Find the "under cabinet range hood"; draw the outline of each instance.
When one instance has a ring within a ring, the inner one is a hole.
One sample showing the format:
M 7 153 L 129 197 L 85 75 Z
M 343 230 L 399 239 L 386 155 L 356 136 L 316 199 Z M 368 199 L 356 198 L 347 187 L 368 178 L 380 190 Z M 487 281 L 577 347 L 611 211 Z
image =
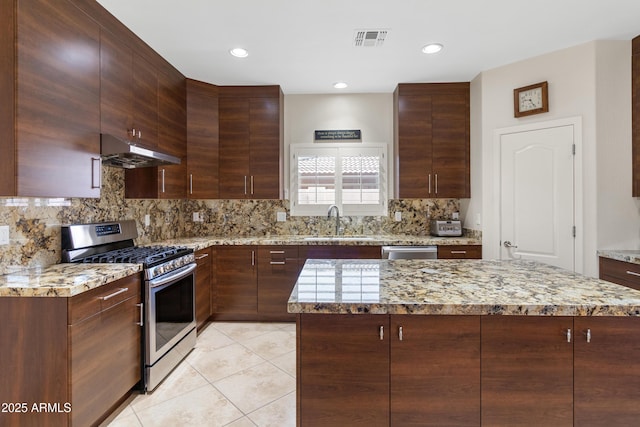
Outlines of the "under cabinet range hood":
M 123 168 L 128 169 L 166 165 L 176 165 L 181 163 L 180 158 L 136 145 L 134 142 L 123 139 L 110 134 L 101 134 L 101 157 L 103 165 Z

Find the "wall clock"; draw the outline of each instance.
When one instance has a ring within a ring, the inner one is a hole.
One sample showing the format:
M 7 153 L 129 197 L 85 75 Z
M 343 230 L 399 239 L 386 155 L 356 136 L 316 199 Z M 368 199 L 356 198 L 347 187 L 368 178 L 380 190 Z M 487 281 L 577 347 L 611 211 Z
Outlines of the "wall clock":
M 548 83 L 546 81 L 519 88 L 514 89 L 514 117 L 520 117 L 547 112 L 549 111 L 548 98 Z

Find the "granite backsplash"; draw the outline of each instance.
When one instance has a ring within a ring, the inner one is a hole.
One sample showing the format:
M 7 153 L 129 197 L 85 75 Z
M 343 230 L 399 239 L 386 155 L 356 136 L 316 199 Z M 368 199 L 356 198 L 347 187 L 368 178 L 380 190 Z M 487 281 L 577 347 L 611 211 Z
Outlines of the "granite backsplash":
M 335 218 L 319 217 L 289 217 L 289 202 L 285 200 L 145 200 L 124 198 L 124 172 L 120 169 L 105 167 L 103 171 L 103 181 L 102 198 L 95 199 L 0 198 L 0 225 L 8 225 L 10 229 L 10 244 L 0 246 L 0 275 L 28 267 L 46 266 L 60 262 L 60 228 L 62 224 L 110 221 L 122 219 L 136 219 L 139 236 L 135 243 L 142 244 L 177 237 L 190 237 L 202 235 L 232 236 L 313 235 L 329 235 L 335 231 Z M 428 218 L 451 218 L 452 213 L 460 210 L 458 199 L 395 199 L 389 201 L 389 217 L 341 217 L 341 224 L 346 235 L 375 234 L 404 234 L 420 236 L 428 235 Z M 276 222 L 276 212 L 286 212 L 288 219 L 284 222 Z M 395 211 L 402 211 L 402 221 L 396 222 L 392 218 Z M 198 212 L 202 222 L 193 221 L 193 212 Z M 145 214 L 150 214 L 149 226 L 144 225 Z

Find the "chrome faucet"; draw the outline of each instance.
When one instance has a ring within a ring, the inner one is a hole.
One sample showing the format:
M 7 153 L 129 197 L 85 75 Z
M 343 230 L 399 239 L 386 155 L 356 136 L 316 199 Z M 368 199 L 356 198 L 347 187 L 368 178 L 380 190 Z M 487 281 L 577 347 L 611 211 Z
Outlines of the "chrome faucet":
M 334 205 L 331 205 L 328 210 L 327 218 L 331 218 L 332 213 L 335 209 L 336 221 L 336 229 L 335 234 L 338 235 L 340 234 L 340 214 L 338 206 Z

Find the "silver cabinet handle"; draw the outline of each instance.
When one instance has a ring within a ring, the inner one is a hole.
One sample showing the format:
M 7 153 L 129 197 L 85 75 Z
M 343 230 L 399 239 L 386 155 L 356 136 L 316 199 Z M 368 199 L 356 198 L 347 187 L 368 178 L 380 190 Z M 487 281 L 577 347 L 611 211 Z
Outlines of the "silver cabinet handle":
M 384 340 L 384 326 L 380 326 L 379 329 L 379 334 L 380 340 Z
M 135 323 L 141 327 L 144 326 L 144 304 L 142 303 L 138 304 L 135 305 L 138 307 L 139 307 L 140 313 L 140 322 Z
M 247 192 L 247 176 L 244 176 L 244 193 L 246 196 Z
M 435 177 L 435 193 L 437 196 L 438 190 L 438 176 L 436 172 Z
M 131 130 L 131 135 L 134 139 L 137 135 L 137 132 L 135 128 L 134 128 L 132 129 Z
M 140 129 L 139 131 L 138 129 L 138 139 L 141 139 L 142 138 L 141 133 Z
M 255 251 L 252 250 L 251 253 L 251 265 L 254 266 L 255 266 Z
M 402 341 L 403 341 L 403 328 L 401 325 L 399 328 L 399 340 Z
M 254 176 L 251 176 L 250 179 L 250 194 L 253 195 L 254 193 Z
M 91 181 L 91 188 L 93 189 L 97 188 L 101 188 L 101 159 L 92 157 L 91 160 L 92 164 L 91 165 L 91 172 L 92 176 Z M 97 161 L 97 166 L 95 165 Z
M 449 253 L 454 254 L 465 254 L 468 252 L 466 251 L 457 251 L 453 250 Z
M 209 256 L 209 255 L 210 254 L 206 253 L 195 257 L 196 260 L 200 260 L 205 258 Z
M 286 265 L 286 262 L 284 261 L 272 261 L 271 260 L 270 265 Z
M 121 288 L 121 289 L 113 293 L 106 296 L 100 297 L 98 298 L 100 299 L 104 301 L 105 301 L 120 294 L 124 293 L 128 291 L 128 288 Z
M 518 248 L 518 246 L 517 245 L 513 245 L 510 241 L 505 241 L 503 244 L 504 247 L 507 248 Z
M 165 193 L 165 171 L 164 167 L 161 171 L 162 177 L 162 193 Z
M 431 174 L 428 174 L 428 194 L 431 194 Z
M 567 342 L 570 343 L 571 341 L 571 329 L 567 329 L 566 338 L 567 336 Z
M 640 273 L 638 273 L 631 271 L 626 271 L 627 274 L 640 277 Z
M 193 194 L 193 174 L 190 174 L 189 180 L 190 182 L 189 181 L 190 190 L 190 194 Z
M 276 251 L 272 250 L 271 249 L 270 254 L 284 254 L 285 252 L 286 251 L 282 251 L 278 250 Z
M 586 335 L 586 339 L 587 343 L 590 343 L 591 341 L 591 330 L 589 329 L 587 329 Z

